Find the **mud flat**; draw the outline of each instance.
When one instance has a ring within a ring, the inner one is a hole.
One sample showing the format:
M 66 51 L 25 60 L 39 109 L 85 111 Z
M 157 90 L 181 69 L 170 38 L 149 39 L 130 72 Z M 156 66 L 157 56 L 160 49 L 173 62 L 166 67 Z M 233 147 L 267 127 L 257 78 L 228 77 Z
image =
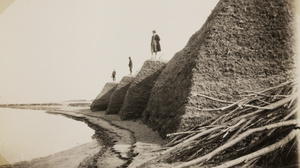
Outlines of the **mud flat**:
M 44 157 L 34 159 L 29 161 L 19 162 L 12 165 L 2 165 L 0 168 L 6 168 L 10 167 L 19 168 L 38 168 L 42 167 L 45 168 L 84 167 L 136 167 L 146 161 L 156 156 L 160 150 L 163 141 L 156 132 L 153 131 L 145 125 L 139 120 L 133 121 L 121 121 L 119 115 L 105 115 L 105 111 L 92 112 L 88 107 L 79 107 L 61 106 L 56 108 L 50 107 L 46 113 L 57 115 L 61 115 L 89 124 L 87 125 L 96 131 L 93 137 L 93 141 L 79 146 Z M 36 109 L 38 107 L 33 107 L 29 106 L 21 106 L 25 109 Z M 47 110 L 47 107 L 40 107 L 39 109 Z

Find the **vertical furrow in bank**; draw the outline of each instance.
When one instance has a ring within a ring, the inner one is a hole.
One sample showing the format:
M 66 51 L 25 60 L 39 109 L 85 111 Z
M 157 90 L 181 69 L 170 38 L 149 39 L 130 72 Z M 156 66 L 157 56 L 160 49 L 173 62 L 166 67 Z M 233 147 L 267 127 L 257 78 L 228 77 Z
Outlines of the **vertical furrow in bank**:
M 86 114 L 83 114 L 86 116 L 100 119 L 105 121 L 111 125 L 112 126 L 120 130 L 123 130 L 129 133 L 128 135 L 127 133 L 129 140 L 130 138 L 129 147 L 126 153 L 126 157 L 125 158 L 123 153 L 117 150 L 119 149 L 116 146 L 118 145 L 118 141 L 120 143 L 122 138 L 124 138 L 124 136 L 121 136 L 115 132 L 114 132 L 107 130 L 105 130 L 111 133 L 111 134 L 115 134 L 113 135 L 119 138 L 112 138 L 113 140 L 113 144 L 111 149 L 113 153 L 118 154 L 119 158 L 125 161 L 126 162 L 122 165 L 120 167 L 124 168 L 129 166 L 131 163 L 133 159 L 134 155 L 134 149 L 135 145 L 134 144 L 136 143 L 136 139 L 132 130 L 125 128 L 115 124 L 108 120 L 104 118 L 97 116 L 90 115 Z M 127 142 L 128 144 L 128 139 Z

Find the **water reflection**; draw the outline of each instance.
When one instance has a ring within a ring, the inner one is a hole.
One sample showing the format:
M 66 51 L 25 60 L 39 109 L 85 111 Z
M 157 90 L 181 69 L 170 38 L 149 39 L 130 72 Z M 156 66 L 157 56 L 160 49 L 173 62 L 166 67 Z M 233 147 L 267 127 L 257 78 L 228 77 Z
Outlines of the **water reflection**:
M 43 111 L 0 108 L 0 153 L 8 162 L 13 163 L 20 161 L 33 159 L 34 158 L 45 156 L 83 144 L 92 140 L 91 136 L 94 134 L 94 130 L 90 129 L 84 122 L 77 121 L 58 115 L 54 115 L 48 114 Z

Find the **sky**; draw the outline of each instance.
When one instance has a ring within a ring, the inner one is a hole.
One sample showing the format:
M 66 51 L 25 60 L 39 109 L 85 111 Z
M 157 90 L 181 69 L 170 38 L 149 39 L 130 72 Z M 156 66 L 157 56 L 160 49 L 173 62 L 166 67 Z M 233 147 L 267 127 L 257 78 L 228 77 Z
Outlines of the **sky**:
M 87 1 L 77 0 L 1 0 L 0 5 L 4 2 L 10 2 L 0 13 L 0 103 L 26 103 L 53 102 L 69 100 L 92 100 L 100 93 L 106 82 L 112 82 L 111 75 L 114 68 L 117 73 L 117 82 L 121 80 L 123 76 L 129 75 L 128 60 L 129 55 L 133 62 L 133 71 L 135 75 L 146 60 L 151 58 L 150 45 L 152 30 L 156 30 L 161 39 L 162 52 L 158 54 L 163 60 L 170 60 L 174 54 L 184 48 L 188 40 L 195 32 L 199 30 L 219 0 L 163 0 L 91 0 Z
M 133 61 L 133 71 L 135 75 L 146 60 L 151 59 L 150 44 L 152 30 L 156 30 L 161 39 L 162 52 L 158 54 L 163 60 L 170 60 L 176 52 L 182 50 L 192 35 L 199 30 L 219 0 L 99 0 L 17 0 L 0 0 L 0 103 L 26 103 L 53 102 L 69 100 L 92 100 L 100 93 L 105 83 L 112 81 L 111 74 L 114 68 L 117 73 L 117 82 L 121 80 L 125 75 L 129 75 L 128 60 L 129 55 Z

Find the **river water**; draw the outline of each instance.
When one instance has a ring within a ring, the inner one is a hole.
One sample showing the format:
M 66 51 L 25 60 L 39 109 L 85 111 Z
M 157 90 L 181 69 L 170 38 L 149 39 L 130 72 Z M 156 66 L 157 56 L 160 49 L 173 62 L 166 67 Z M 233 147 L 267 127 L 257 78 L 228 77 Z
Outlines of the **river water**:
M 26 160 L 30 160 L 34 158 L 46 156 L 92 141 L 92 136 L 95 131 L 90 128 L 83 122 L 71 119 L 58 115 L 47 114 L 45 111 L 35 110 L 14 109 L 4 108 L 0 108 L 0 153 L 9 163 L 13 163 Z

